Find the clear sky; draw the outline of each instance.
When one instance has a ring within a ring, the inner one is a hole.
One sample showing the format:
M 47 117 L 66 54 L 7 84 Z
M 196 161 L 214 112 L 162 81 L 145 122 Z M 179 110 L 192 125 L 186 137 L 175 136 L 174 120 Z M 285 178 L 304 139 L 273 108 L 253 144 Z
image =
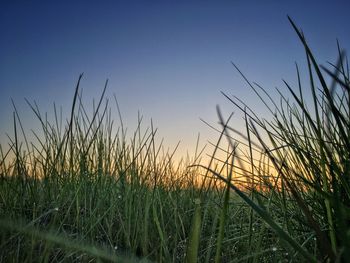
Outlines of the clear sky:
M 82 83 L 85 105 L 91 105 L 92 98 L 97 98 L 102 91 L 105 80 L 110 79 L 106 97 L 117 96 L 126 125 L 132 130 L 136 123 L 138 110 L 144 117 L 146 127 L 152 117 L 155 126 L 159 128 L 159 136 L 165 138 L 165 145 L 172 147 L 181 139 L 181 151 L 188 150 L 193 151 L 197 134 L 201 133 L 202 143 L 215 138 L 215 134 L 199 118 L 214 124 L 217 120 L 215 108 L 216 104 L 223 105 L 226 113 L 235 110 L 219 92 L 223 91 L 240 97 L 262 114 L 266 113 L 230 63 L 235 62 L 250 79 L 259 83 L 272 93 L 277 86 L 283 90 L 282 78 L 293 83 L 295 79 L 295 61 L 303 64 L 305 60 L 301 44 L 287 19 L 288 14 L 304 32 L 320 63 L 336 60 L 336 37 L 345 49 L 350 50 L 350 1 L 238 1 L 23 1 L 4 1 L 0 2 L 0 143 L 6 142 L 6 133 L 12 133 L 12 106 L 9 98 L 14 99 L 27 130 L 38 127 L 39 123 L 23 99 L 37 102 L 42 112 L 52 112 L 54 102 L 68 112 L 73 98 L 74 88 L 80 73 L 84 72 Z

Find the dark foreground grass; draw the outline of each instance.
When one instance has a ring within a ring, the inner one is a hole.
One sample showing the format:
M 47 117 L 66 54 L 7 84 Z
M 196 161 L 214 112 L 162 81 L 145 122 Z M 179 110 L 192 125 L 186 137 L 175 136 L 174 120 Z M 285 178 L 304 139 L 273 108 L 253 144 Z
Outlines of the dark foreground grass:
M 2 162 L 2 177 L 0 182 L 1 208 L 1 241 L 0 258 L 2 262 L 89 262 L 101 261 L 130 262 L 146 261 L 167 262 L 194 262 L 199 254 L 199 261 L 208 262 L 215 257 L 217 238 L 217 228 L 220 220 L 222 192 L 213 180 L 211 185 L 200 188 L 195 176 L 204 171 L 186 166 L 174 168 L 168 154 L 163 158 L 157 157 L 158 148 L 154 144 L 152 132 L 141 136 L 145 142 L 129 144 L 115 137 L 107 153 L 113 155 L 109 158 L 104 147 L 109 144 L 109 139 L 103 142 L 97 140 L 106 139 L 103 134 L 95 138 L 89 153 L 82 155 L 76 144 L 67 146 L 79 153 L 73 155 L 75 159 L 70 163 L 70 153 L 66 153 L 65 159 L 56 160 L 60 145 L 55 138 L 54 143 L 42 147 L 48 150 L 40 153 L 33 150 L 32 154 L 17 155 L 13 163 Z M 224 261 L 230 261 L 247 255 L 245 244 L 248 236 L 247 207 L 238 199 L 226 200 L 226 208 L 227 224 L 220 226 L 226 231 L 220 238 L 222 245 L 221 253 Z M 271 251 L 271 244 L 276 244 L 275 237 L 267 235 L 269 230 L 260 228 L 261 221 L 257 220 L 254 225 L 264 237 L 266 246 L 261 244 L 260 258 L 268 256 Z M 11 148 L 21 148 L 20 144 Z M 24 165 L 31 160 L 31 165 Z M 198 253 L 193 253 L 196 246 Z M 69 163 L 78 164 L 71 167 Z M 109 163 L 109 159 L 117 160 Z M 104 129 L 101 124 L 98 129 Z
M 102 108 L 103 94 L 92 116 L 87 114 L 79 93 L 79 79 L 72 105 L 72 113 L 63 128 L 60 124 L 61 117 L 56 114 L 53 123 L 44 118 L 35 105 L 28 103 L 41 124 L 43 136 L 33 133 L 38 140 L 34 143 L 30 142 L 25 133 L 18 113 L 14 112 L 14 136 L 9 138 L 9 150 L 5 152 L 1 147 L 0 210 L 1 214 L 0 225 L 1 233 L 0 262 L 98 262 L 102 261 L 129 262 L 197 262 L 210 262 L 216 257 L 224 262 L 237 261 L 245 257 L 271 258 L 272 247 L 277 247 L 277 240 L 268 229 L 260 227 L 261 220 L 254 221 L 255 229 L 264 237 L 257 249 L 248 256 L 247 243 L 249 230 L 247 218 L 249 211 L 246 205 L 236 198 L 230 198 L 227 189 L 225 195 L 220 184 L 216 178 L 203 182 L 202 177 L 207 171 L 192 165 L 200 162 L 200 149 L 193 158 L 175 164 L 173 157 L 174 152 L 164 152 L 162 144 L 157 144 L 156 131 L 151 123 L 150 128 L 142 129 L 142 117 L 139 117 L 136 131 L 128 137 L 121 121 L 118 130 L 114 128 L 107 104 Z M 217 165 L 216 172 L 222 172 L 229 169 L 228 163 Z M 275 253 L 280 254 L 282 250 Z
M 297 68 L 298 92 L 285 83 L 295 102 L 291 102 L 281 93 L 281 101 L 276 104 L 260 86 L 252 84 L 241 74 L 270 110 L 273 118 L 270 122 L 262 120 L 240 100 L 223 94 L 241 110 L 246 121 L 246 135 L 239 134 L 222 115 L 218 107 L 219 118 L 222 128 L 208 165 L 200 165 L 200 149 L 193 158 L 175 164 L 172 152 L 165 152 L 161 143 L 157 143 L 155 130 L 152 123 L 149 128 L 143 129 L 142 116 L 138 119 L 136 131 L 128 135 L 120 117 L 119 125 L 114 124 L 108 102 L 103 102 L 105 88 L 91 116 L 87 113 L 79 93 L 80 76 L 73 99 L 71 113 L 64 126 L 55 108 L 54 120 L 50 122 L 33 104 L 28 103 L 42 128 L 34 132 L 35 142 L 29 141 L 16 109 L 14 113 L 14 135 L 9 138 L 8 151 L 2 144 L 0 151 L 0 262 L 317 262 L 347 262 L 350 257 L 350 213 L 349 108 L 349 69 L 344 54 L 339 50 L 339 62 L 324 70 L 317 64 L 302 34 L 292 23 L 306 51 L 310 88 L 313 100 L 311 105 L 304 100 L 301 76 Z M 231 133 L 243 137 L 244 141 L 233 139 Z M 324 74 L 332 81 L 327 86 Z

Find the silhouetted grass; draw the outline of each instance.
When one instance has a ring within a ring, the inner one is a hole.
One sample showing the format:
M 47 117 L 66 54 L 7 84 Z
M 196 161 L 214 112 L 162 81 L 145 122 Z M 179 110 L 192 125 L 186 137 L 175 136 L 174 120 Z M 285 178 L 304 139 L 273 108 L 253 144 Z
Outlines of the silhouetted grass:
M 200 162 L 201 150 L 199 149 L 193 158 L 176 163 L 173 159 L 174 152 L 165 152 L 161 143 L 157 143 L 156 136 L 157 131 L 152 124 L 147 129 L 142 129 L 142 117 L 138 117 L 136 130 L 129 137 L 121 119 L 115 129 L 107 99 L 104 103 L 104 95 L 107 83 L 97 104 L 90 117 L 83 103 L 79 90 L 80 75 L 73 99 L 71 113 L 64 126 L 56 109 L 51 123 L 35 104 L 27 102 L 40 124 L 42 129 L 33 131 L 35 142 L 31 141 L 27 135 L 15 106 L 13 126 L 14 134 L 9 139 L 8 152 L 1 148 L 0 183 L 1 240 L 0 251 L 0 261 L 23 262 L 84 262 L 100 260 L 125 261 L 149 260 L 160 262 L 182 262 L 186 259 L 190 262 L 214 259 L 217 233 L 217 225 L 220 220 L 222 252 L 228 260 L 232 247 L 224 247 L 228 240 L 223 237 L 224 221 L 218 215 L 221 210 L 222 189 L 217 180 L 209 180 L 203 183 L 201 176 L 206 170 L 189 166 Z M 231 225 L 231 231 L 238 233 L 233 242 L 245 238 L 239 233 L 244 231 L 241 225 Z M 232 208 L 232 217 L 245 213 L 244 207 Z M 228 215 L 229 200 L 226 196 L 225 210 Z M 225 169 L 225 164 L 218 167 L 218 171 Z M 243 205 L 237 201 L 237 206 Z
M 244 135 L 226 123 L 218 107 L 218 115 L 231 148 L 230 153 L 235 157 L 246 179 L 252 182 L 252 194 L 248 195 L 238 188 L 234 180 L 228 180 L 221 174 L 208 168 L 212 173 L 225 182 L 257 213 L 280 240 L 280 244 L 294 256 L 299 255 L 308 262 L 324 261 L 350 262 L 350 176 L 350 134 L 350 106 L 349 97 L 350 87 L 348 62 L 338 44 L 339 58 L 336 64 L 330 63 L 330 69 L 319 66 L 307 43 L 303 34 L 289 17 L 290 23 L 295 30 L 306 52 L 309 87 L 311 95 L 311 102 L 304 100 L 305 89 L 297 66 L 298 87 L 294 90 L 287 82 L 283 81 L 295 102 L 293 102 L 280 92 L 280 102 L 275 102 L 267 92 L 256 83 L 252 84 L 234 64 L 234 66 L 272 114 L 273 120 L 266 121 L 255 114 L 249 107 L 236 97 L 231 97 L 223 93 L 245 116 L 247 131 Z M 237 150 L 236 141 L 230 132 L 244 137 L 245 141 Z M 250 169 L 242 170 L 245 161 L 251 165 Z M 267 163 L 274 169 L 263 169 Z M 326 84 L 327 77 L 332 84 Z M 253 241 L 260 237 L 252 236 Z M 259 160 L 253 159 L 260 155 Z M 243 156 L 243 152 L 249 153 Z

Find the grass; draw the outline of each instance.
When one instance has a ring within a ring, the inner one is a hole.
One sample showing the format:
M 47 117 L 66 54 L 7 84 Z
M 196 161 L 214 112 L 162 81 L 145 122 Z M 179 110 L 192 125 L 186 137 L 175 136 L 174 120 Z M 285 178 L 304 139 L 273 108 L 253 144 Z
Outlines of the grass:
M 226 183 L 257 213 L 282 241 L 295 249 L 295 253 L 300 253 L 308 262 L 325 261 L 346 262 L 350 260 L 350 216 L 349 212 L 350 190 L 349 185 L 350 161 L 349 148 L 350 108 L 349 97 L 350 87 L 348 62 L 338 44 L 339 58 L 337 64 L 330 63 L 332 70 L 319 66 L 307 43 L 303 34 L 289 17 L 290 23 L 296 32 L 306 52 L 308 74 L 312 99 L 311 111 L 303 95 L 305 89 L 302 85 L 301 77 L 297 66 L 298 94 L 287 82 L 283 81 L 295 101 L 293 103 L 280 92 L 280 103 L 273 101 L 267 92 L 257 84 L 252 84 L 241 72 L 238 68 L 234 65 L 247 83 L 256 93 L 270 111 L 273 117 L 272 121 L 267 122 L 255 115 L 253 111 L 239 99 L 230 97 L 223 93 L 231 102 L 243 112 L 246 117 L 247 134 L 242 136 L 246 139 L 249 155 L 240 155 L 236 149 L 235 142 L 230 133 L 242 134 L 224 123 L 223 117 L 218 107 L 218 115 L 234 155 L 239 155 L 239 163 L 247 159 L 252 169 L 243 171 L 244 177 L 253 179 L 258 186 L 269 190 L 257 192 L 259 199 L 265 200 L 263 204 L 255 203 L 253 199 L 236 187 L 234 183 L 215 171 L 211 172 Z M 261 168 L 261 159 L 268 160 L 275 172 L 274 176 Z M 280 214 L 276 217 L 269 207 L 265 207 L 266 203 L 275 203 Z M 257 162 L 253 160 L 253 151 L 260 153 L 260 158 Z M 326 85 L 326 77 L 331 78 L 331 85 Z M 314 244 L 309 244 L 312 239 L 316 240 Z
M 200 148 L 192 159 L 182 160 L 178 165 L 173 159 L 174 152 L 165 152 L 152 123 L 144 129 L 142 117 L 138 117 L 136 130 L 129 135 L 120 117 L 119 126 L 112 120 L 111 105 L 104 98 L 107 82 L 93 113 L 89 115 L 82 101 L 80 90 L 80 76 L 73 96 L 71 113 L 64 125 L 55 107 L 53 121 L 49 121 L 39 110 L 36 104 L 27 103 L 40 123 L 41 129 L 33 132 L 36 141 L 30 141 L 14 104 L 13 136 L 9 136 L 8 150 L 0 145 L 0 262 L 254 262 L 348 262 L 350 258 L 350 179 L 349 132 L 350 128 L 349 71 L 347 59 L 338 44 L 339 61 L 327 68 L 318 65 L 301 31 L 290 21 L 306 51 L 308 87 L 312 96 L 311 105 L 304 97 L 305 88 L 297 66 L 298 87 L 294 88 L 285 82 L 293 101 L 279 91 L 281 101 L 275 102 L 263 88 L 247 79 L 235 65 L 238 71 L 271 112 L 272 120 L 268 121 L 259 117 L 241 99 L 223 94 L 237 108 L 241 110 L 246 123 L 246 134 L 236 131 L 231 124 L 231 116 L 225 120 L 218 106 L 218 115 L 221 126 L 219 140 L 212 144 L 213 150 L 209 163 L 202 164 Z M 121 117 L 117 101 L 114 97 L 117 111 Z

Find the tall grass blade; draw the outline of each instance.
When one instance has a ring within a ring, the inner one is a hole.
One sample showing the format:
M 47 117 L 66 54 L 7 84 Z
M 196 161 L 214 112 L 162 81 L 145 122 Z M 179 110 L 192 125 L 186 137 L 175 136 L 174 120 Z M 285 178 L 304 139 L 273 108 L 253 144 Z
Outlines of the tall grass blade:
M 191 226 L 189 240 L 187 245 L 187 249 L 185 262 L 188 263 L 197 263 L 198 261 L 198 251 L 200 239 L 201 221 L 201 201 L 198 197 L 194 200 L 195 206 L 194 213 Z

